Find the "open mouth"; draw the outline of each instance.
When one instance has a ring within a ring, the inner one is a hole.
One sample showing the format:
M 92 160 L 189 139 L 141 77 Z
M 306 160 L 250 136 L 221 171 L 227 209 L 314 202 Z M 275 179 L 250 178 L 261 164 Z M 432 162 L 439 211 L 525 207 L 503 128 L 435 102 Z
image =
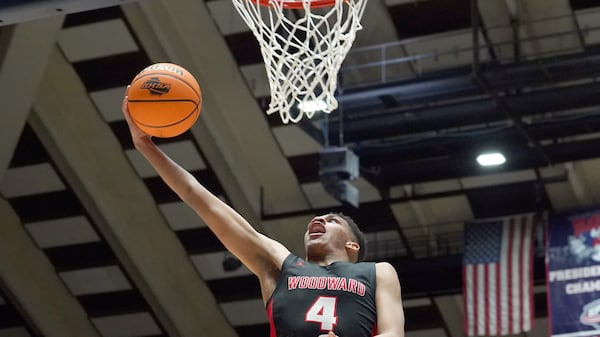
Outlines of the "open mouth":
M 315 237 L 316 237 L 320 236 L 325 233 L 325 227 L 322 223 L 315 221 L 310 224 L 308 232 L 310 238 Z

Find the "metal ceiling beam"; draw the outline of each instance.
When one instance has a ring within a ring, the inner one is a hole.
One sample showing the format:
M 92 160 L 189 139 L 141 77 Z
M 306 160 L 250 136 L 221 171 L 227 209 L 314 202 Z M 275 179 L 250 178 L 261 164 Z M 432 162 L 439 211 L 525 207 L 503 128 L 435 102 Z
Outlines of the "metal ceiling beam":
M 515 0 L 505 0 L 510 13 L 513 18 L 518 18 L 519 16 L 518 4 L 517 4 Z
M 21 329 L 27 331 L 31 336 L 35 336 L 36 332 L 29 322 L 20 314 L 18 309 L 14 305 L 12 300 L 3 292 L 1 288 L 6 286 L 0 285 L 0 330 L 7 329 Z
M 58 17 L 51 20 L 40 21 L 1 28 L 0 33 L 0 84 L 0 111 L 2 111 L 2 131 L 0 135 L 0 177 L 2 177 L 7 169 L 28 115 L 32 106 L 32 102 L 44 72 L 50 52 L 54 46 L 64 18 Z
M 402 149 L 398 147 L 395 152 L 389 152 L 384 155 L 376 155 L 369 157 L 358 154 L 361 158 L 361 165 L 370 166 L 380 165 L 380 169 L 376 175 L 362 174 L 374 184 L 391 185 L 399 185 L 469 176 L 473 176 L 490 173 L 490 169 L 483 171 L 475 162 L 477 151 L 472 147 L 461 152 L 457 151 L 450 151 L 445 155 L 432 156 L 418 160 L 406 160 L 402 153 Z M 545 145 L 544 149 L 552 159 L 554 163 L 561 163 L 600 157 L 600 148 L 598 144 L 598 139 L 592 139 Z M 537 157 L 536 152 L 530 147 L 516 147 L 499 147 L 508 158 L 507 163 L 492 172 L 507 172 L 545 166 L 543 160 Z M 478 144 L 478 140 L 474 137 L 469 143 Z M 386 161 L 382 162 L 385 158 L 392 158 Z M 427 153 L 426 149 L 420 150 Z
M 430 104 L 435 101 L 447 99 L 455 99 L 485 94 L 471 78 L 471 66 L 438 72 L 421 78 L 382 85 L 357 88 L 344 88 L 344 94 L 338 97 L 338 101 L 343 107 L 345 115 L 350 119 L 383 112 L 387 109 L 380 98 L 388 95 L 403 105 Z M 572 55 L 559 56 L 546 59 L 522 62 L 517 64 L 499 65 L 491 63 L 480 63 L 481 75 L 491 87 L 497 90 L 504 90 L 531 87 L 564 81 L 591 78 L 600 75 L 600 46 L 590 47 L 584 52 Z M 332 120 L 332 133 L 334 124 Z
M 82 309 L 75 297 L 70 293 L 62 279 L 56 274 L 52 265 L 33 241 L 17 215 L 5 199 L 0 198 L 0 217 L 2 221 L 2 234 L 0 238 L 0 283 L 14 300 L 21 314 L 36 332 L 43 336 L 54 337 L 62 337 L 99 336 L 98 332 Z
M 487 99 L 476 99 L 464 102 L 412 109 L 403 111 L 402 109 L 390 110 L 385 113 L 357 118 L 349 118 L 344 121 L 343 130 L 347 144 L 348 143 L 382 139 L 415 133 L 439 130 L 501 121 L 508 119 L 494 101 Z M 600 95 L 596 95 L 600 88 L 600 84 L 593 83 L 518 94 L 501 96 L 504 104 L 516 119 L 525 116 L 598 105 L 600 101 Z M 333 120 L 329 125 L 329 137 L 334 137 L 339 131 L 340 124 Z
M 367 143 L 355 146 L 353 150 L 361 159 L 361 165 L 368 167 L 379 163 L 384 164 L 390 162 L 407 162 L 423 160 L 430 158 L 447 156 L 451 154 L 458 156 L 464 153 L 472 153 L 494 148 L 501 150 L 510 151 L 517 147 L 530 146 L 520 135 L 518 131 L 509 123 L 496 126 L 483 126 L 462 131 L 447 132 L 433 135 L 426 135 L 419 138 L 399 139 L 395 141 Z M 549 147 L 555 146 L 568 147 L 569 143 L 560 139 L 564 138 L 593 133 L 600 131 L 600 112 L 587 115 L 585 114 L 575 115 L 571 118 L 565 118 L 535 122 L 527 125 L 527 131 L 538 140 L 553 141 L 561 144 L 550 144 Z M 577 153 L 573 153 L 573 158 L 577 157 Z M 561 155 L 562 160 L 566 159 Z
M 56 16 L 61 16 L 72 13 L 124 4 L 125 3 L 140 0 L 2 0 L 0 3 L 0 26 L 6 25 L 10 25 L 18 23 Z

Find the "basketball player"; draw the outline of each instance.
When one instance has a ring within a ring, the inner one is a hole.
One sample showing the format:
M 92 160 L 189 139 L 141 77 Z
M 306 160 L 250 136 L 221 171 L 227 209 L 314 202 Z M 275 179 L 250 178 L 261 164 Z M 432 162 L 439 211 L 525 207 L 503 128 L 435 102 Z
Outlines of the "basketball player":
M 173 161 L 156 146 L 149 135 L 144 133 L 131 121 L 125 97 L 122 108 L 135 146 L 154 168 L 169 187 L 198 214 L 228 250 L 259 278 L 263 301 L 266 305 L 271 327 L 270 336 L 283 337 L 404 337 L 404 317 L 399 280 L 395 270 L 389 263 L 375 263 L 359 262 L 364 254 L 364 237 L 352 219 L 340 214 L 327 214 L 315 217 L 309 222 L 304 238 L 306 258 L 296 257 L 283 245 L 256 231 L 243 217 L 200 184 L 190 173 Z

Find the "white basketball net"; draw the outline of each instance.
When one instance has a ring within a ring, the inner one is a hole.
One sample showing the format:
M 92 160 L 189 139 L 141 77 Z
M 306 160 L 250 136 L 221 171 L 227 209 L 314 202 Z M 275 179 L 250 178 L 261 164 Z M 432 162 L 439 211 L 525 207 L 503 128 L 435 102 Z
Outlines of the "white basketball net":
M 232 0 L 239 13 L 257 38 L 265 64 L 271 92 L 271 100 L 267 114 L 279 112 L 283 123 L 299 122 L 305 114 L 307 118 L 312 118 L 315 112 L 322 111 L 329 113 L 337 108 L 338 104 L 334 96 L 337 86 L 337 75 L 343 62 L 355 39 L 356 32 L 362 28 L 360 22 L 367 0 L 337 0 L 330 7 L 310 8 L 311 0 L 296 0 L 287 2 L 301 2 L 303 9 L 293 10 L 285 9 L 282 0 L 268 0 L 269 6 L 260 5 L 259 0 Z

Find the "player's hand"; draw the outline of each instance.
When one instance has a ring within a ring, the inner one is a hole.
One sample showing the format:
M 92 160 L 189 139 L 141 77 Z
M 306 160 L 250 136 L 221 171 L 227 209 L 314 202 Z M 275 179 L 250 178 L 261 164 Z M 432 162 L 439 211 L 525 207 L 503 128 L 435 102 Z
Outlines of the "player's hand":
M 128 104 L 127 106 L 128 98 L 128 94 L 130 87 L 129 85 L 126 90 L 124 98 L 122 104 L 122 110 L 124 114 L 125 119 L 129 127 L 130 132 L 134 143 L 138 140 L 152 138 L 140 129 L 133 121 L 128 109 Z
M 331 330 L 328 334 L 324 334 L 317 336 L 320 337 L 340 337 L 338 336 L 333 332 Z

